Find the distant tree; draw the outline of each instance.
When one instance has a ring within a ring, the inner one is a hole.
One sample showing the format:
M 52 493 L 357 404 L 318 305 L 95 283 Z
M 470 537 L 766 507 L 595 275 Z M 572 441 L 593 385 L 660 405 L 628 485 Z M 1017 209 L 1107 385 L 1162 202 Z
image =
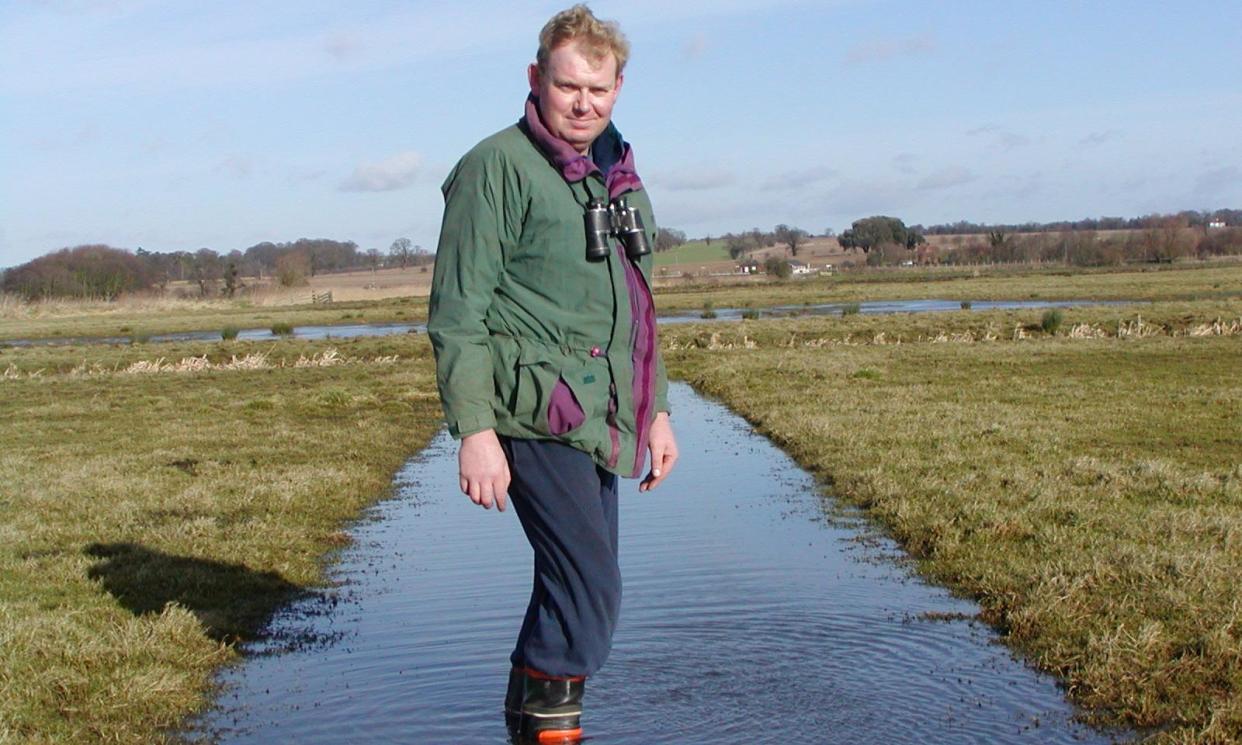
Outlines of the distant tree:
M 284 287 L 293 287 L 307 285 L 310 272 L 310 265 L 309 256 L 303 251 L 290 251 L 280 255 L 276 260 L 276 276 L 280 285 Z
M 1143 239 L 1146 250 L 1146 258 L 1151 261 L 1170 262 L 1191 252 L 1193 240 L 1186 229 L 1190 225 L 1187 217 L 1183 215 L 1153 219 L 1143 234 Z
M 926 240 L 919 232 L 908 230 L 903 221 L 897 218 L 885 216 L 874 216 L 854 221 L 849 229 L 843 232 L 838 240 L 845 249 L 860 248 L 865 254 L 878 245 L 890 244 L 912 248 Z
M 792 266 L 789 261 L 775 256 L 768 256 L 764 265 L 766 273 L 777 277 L 781 279 L 787 279 L 792 276 Z
M 730 234 L 724 236 L 726 247 L 731 258 L 737 260 L 749 251 L 752 246 L 750 240 L 745 236 Z
M 221 258 L 217 252 L 209 248 L 201 248 L 193 254 L 193 260 L 190 278 L 198 284 L 200 295 L 205 297 L 216 294 L 217 282 L 223 277 L 224 267 Z
M 240 274 L 235 261 L 230 261 L 227 266 L 224 272 L 224 294 L 229 298 L 233 298 L 237 290 L 245 286 L 240 279 Z
M 382 263 L 382 256 L 379 250 L 374 248 L 366 250 L 366 254 L 367 264 L 374 273 Z
M 434 255 L 419 245 L 415 245 L 412 250 L 410 256 L 411 263 L 415 266 L 426 266 L 434 263 Z
M 809 236 L 806 231 L 796 227 L 792 227 L 784 224 L 780 224 L 775 227 L 773 234 L 776 240 L 781 243 L 785 243 L 789 248 L 791 255 L 796 257 L 798 252 L 798 248 L 803 245 Z
M 909 250 L 926 243 L 926 239 L 921 232 L 910 227 L 906 232 L 906 240 L 905 247 Z
M 747 233 L 747 237 L 751 240 L 754 249 L 762 249 L 772 244 L 767 234 L 756 227 Z
M 127 251 L 100 244 L 91 244 L 58 250 L 5 271 L 0 289 L 29 299 L 57 297 L 101 298 L 112 301 L 123 293 L 150 288 L 152 277 L 144 261 Z
M 656 242 L 654 250 L 658 252 L 665 251 L 680 245 L 686 243 L 686 236 L 684 232 L 674 229 L 661 227 L 658 231 Z
M 407 238 L 401 237 L 394 240 L 390 247 L 389 252 L 390 257 L 404 270 L 408 264 L 411 257 L 411 252 L 412 242 Z

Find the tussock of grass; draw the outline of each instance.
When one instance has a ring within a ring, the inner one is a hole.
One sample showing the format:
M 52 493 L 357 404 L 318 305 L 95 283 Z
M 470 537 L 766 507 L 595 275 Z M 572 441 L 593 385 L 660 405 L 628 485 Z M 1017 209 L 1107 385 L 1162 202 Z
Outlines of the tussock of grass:
M 1041 318 L 1040 327 L 1045 333 L 1053 335 L 1057 334 L 1064 321 L 1064 314 L 1062 310 L 1058 308 L 1046 310 Z
M 916 318 L 887 317 L 867 329 L 907 343 L 816 346 L 788 341 L 843 337 L 838 318 L 737 325 L 716 334 L 750 344 L 673 346 L 667 351 L 670 370 L 737 410 L 823 480 L 839 498 L 863 506 L 916 556 L 927 576 L 979 599 L 984 616 L 1034 663 L 1063 677 L 1073 697 L 1107 721 L 1161 729 L 1160 742 L 1224 743 L 1242 739 L 1242 627 L 1237 588 L 1242 572 L 1242 405 L 1242 337 L 1158 335 L 1082 340 L 1036 335 L 1021 343 L 941 344 L 911 341 L 925 335 Z M 1185 309 L 1155 307 L 1153 317 L 1180 318 Z M 703 329 L 678 329 L 683 338 L 709 333 Z
M 757 323 L 700 325 L 683 323 L 661 329 L 661 339 L 668 349 L 792 348 L 919 343 L 979 343 L 1017 341 L 1046 337 L 1039 310 L 1009 311 L 983 311 L 919 314 L 899 317 L 853 315 L 837 319 L 807 318 L 762 321 Z M 1072 325 L 1066 337 L 1077 340 L 1108 337 L 1132 339 L 1160 336 L 1175 337 L 1242 336 L 1242 301 L 1159 304 L 1138 310 L 1132 307 L 1092 307 L 1067 310 L 1062 321 Z
M 234 656 L 232 642 L 257 635 L 276 606 L 322 582 L 322 556 L 342 543 L 341 525 L 389 491 L 396 468 L 427 441 L 440 420 L 428 345 L 422 337 L 402 336 L 347 345 L 353 362 L 226 369 L 214 366 L 177 375 L 52 375 L 0 383 L 0 417 L 21 424 L 0 429 L 0 741 L 49 743 L 160 742 L 163 731 L 205 704 L 211 675 L 218 664 Z M 313 360 L 341 360 L 332 344 L 290 340 L 271 349 Z M 20 365 L 22 354 L 33 354 L 50 369 L 65 370 L 84 350 L 9 350 Z M 225 359 L 243 343 L 177 345 L 197 359 Z M 108 365 L 130 365 L 141 350 L 119 347 L 89 350 Z M 381 362 L 399 353 L 402 365 Z

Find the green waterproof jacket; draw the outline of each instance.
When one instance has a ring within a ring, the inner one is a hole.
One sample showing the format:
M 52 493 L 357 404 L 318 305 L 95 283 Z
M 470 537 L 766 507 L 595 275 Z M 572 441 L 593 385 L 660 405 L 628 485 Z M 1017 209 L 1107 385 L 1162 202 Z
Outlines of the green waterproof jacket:
M 590 454 L 597 463 L 613 473 L 637 477 L 643 468 L 648 430 L 657 411 L 668 411 L 666 374 L 655 337 L 655 321 L 650 289 L 651 255 L 630 261 L 618 245 L 605 260 L 587 260 L 584 209 L 592 197 L 610 198 L 604 177 L 590 162 L 588 174 L 565 167 L 543 145 L 547 135 L 540 122 L 528 126 L 534 110 L 528 102 L 527 117 L 477 144 L 452 170 L 442 188 L 446 202 L 434 270 L 428 331 L 436 357 L 437 382 L 450 433 L 457 439 L 492 427 L 501 436 L 558 440 Z M 636 175 L 623 196 L 642 214 L 650 245 L 655 246 L 656 228 L 650 202 Z M 610 125 L 608 134 L 622 140 Z

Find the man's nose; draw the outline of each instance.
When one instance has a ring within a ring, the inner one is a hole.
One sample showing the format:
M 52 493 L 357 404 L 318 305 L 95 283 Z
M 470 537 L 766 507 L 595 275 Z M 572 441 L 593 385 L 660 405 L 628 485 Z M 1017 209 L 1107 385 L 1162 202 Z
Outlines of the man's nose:
M 589 108 L 588 96 L 586 91 L 579 90 L 575 95 L 573 103 L 574 112 L 578 114 L 584 114 L 588 112 Z

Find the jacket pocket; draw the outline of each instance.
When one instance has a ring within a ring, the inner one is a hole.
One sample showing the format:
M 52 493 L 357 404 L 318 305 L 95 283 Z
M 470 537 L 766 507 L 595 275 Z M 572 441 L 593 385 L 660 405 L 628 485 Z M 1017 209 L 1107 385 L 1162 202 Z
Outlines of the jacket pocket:
M 534 432 L 573 441 L 590 428 L 592 420 L 603 420 L 603 410 L 607 403 L 607 366 L 593 359 L 585 362 L 569 357 L 524 349 L 517 365 L 516 394 L 512 399 L 514 405 L 511 412 L 515 420 L 531 428 Z
M 549 434 L 561 436 L 579 427 L 585 422 L 586 416 L 584 409 L 571 388 L 564 378 L 559 376 L 553 387 L 546 413 Z

